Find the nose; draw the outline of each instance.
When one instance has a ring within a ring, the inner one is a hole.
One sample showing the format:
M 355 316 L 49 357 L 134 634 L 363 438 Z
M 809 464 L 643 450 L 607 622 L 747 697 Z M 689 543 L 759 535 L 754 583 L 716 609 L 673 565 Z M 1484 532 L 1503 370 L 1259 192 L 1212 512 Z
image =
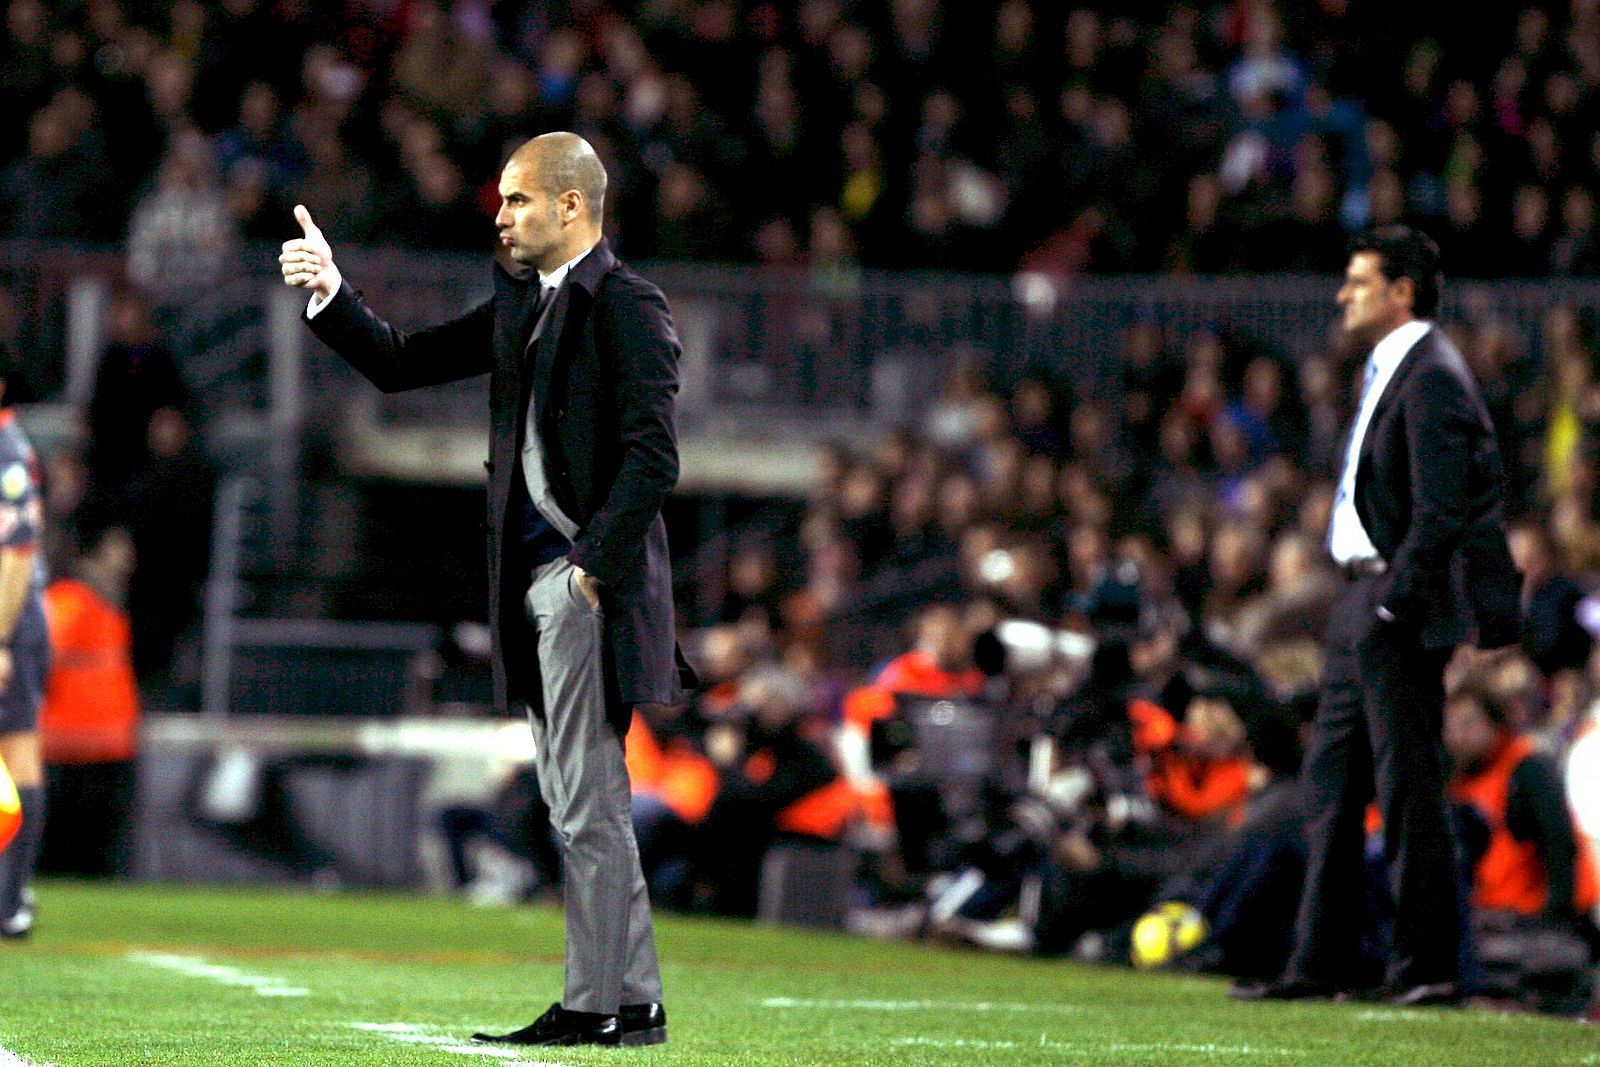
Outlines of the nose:
M 512 220 L 507 206 L 503 204 L 495 216 L 495 225 L 499 228 L 509 228 Z

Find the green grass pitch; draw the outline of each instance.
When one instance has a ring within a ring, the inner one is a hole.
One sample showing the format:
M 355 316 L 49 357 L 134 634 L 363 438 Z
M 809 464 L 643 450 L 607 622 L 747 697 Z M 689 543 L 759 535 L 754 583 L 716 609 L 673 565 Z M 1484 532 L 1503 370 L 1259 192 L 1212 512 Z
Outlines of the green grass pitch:
M 135 1067 L 142 1065 L 431 1067 L 623 1064 L 628 1067 L 1014 1065 L 1288 1065 L 1292 1067 L 1600 1065 L 1600 1028 L 1564 1021 L 1475 1011 L 1393 1010 L 1354 1005 L 1260 1005 L 1229 1002 L 1220 981 L 997 956 L 672 916 L 658 919 L 672 1037 L 668 1046 L 634 1050 L 534 1050 L 505 1054 L 464 1044 L 473 1030 L 522 1026 L 559 995 L 562 945 L 559 914 L 549 909 L 484 910 L 442 900 L 393 895 L 317 895 L 150 886 L 94 886 L 48 882 L 42 889 L 39 931 L 30 942 L 0 944 L 0 1066 Z

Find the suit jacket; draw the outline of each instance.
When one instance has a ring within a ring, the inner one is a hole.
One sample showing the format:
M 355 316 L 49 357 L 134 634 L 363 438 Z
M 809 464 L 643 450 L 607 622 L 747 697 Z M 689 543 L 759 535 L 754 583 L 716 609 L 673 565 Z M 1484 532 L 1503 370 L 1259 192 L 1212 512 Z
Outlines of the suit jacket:
M 1360 521 L 1389 567 L 1382 579 L 1379 602 L 1395 615 L 1395 624 L 1417 634 L 1425 647 L 1446 648 L 1464 642 L 1473 631 L 1484 648 L 1514 643 L 1520 626 L 1520 580 L 1510 557 L 1502 516 L 1503 475 L 1495 432 L 1473 377 L 1460 353 L 1439 328 L 1433 327 L 1409 351 L 1374 409 L 1358 459 L 1355 502 Z
M 680 347 L 662 291 L 617 260 L 604 239 L 573 269 L 556 297 L 539 342 L 527 353 L 539 288 L 536 271 L 514 274 L 496 266 L 493 297 L 452 321 L 410 333 L 397 330 L 372 311 L 348 281 L 310 323 L 312 331 L 381 389 L 393 392 L 490 373 L 490 433 L 487 504 L 489 602 L 496 704 L 504 711 L 514 699 L 538 705 L 541 693 L 532 633 L 521 606 L 530 573 L 519 557 L 523 511 L 510 507 L 529 405 L 533 405 L 552 494 L 579 529 L 569 559 L 602 582 L 608 694 L 618 725 L 625 729 L 629 704 L 677 702 L 696 679 L 676 646 L 671 569 L 661 508 L 678 475 L 674 409 Z

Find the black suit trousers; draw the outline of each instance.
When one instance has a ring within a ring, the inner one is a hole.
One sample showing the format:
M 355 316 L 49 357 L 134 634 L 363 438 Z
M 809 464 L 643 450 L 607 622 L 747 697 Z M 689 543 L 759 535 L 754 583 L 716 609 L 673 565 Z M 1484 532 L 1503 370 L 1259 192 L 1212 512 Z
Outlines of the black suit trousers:
M 1442 741 L 1443 673 L 1451 651 L 1426 648 L 1404 625 L 1384 622 L 1375 616 L 1381 579 L 1368 577 L 1346 583 L 1338 596 L 1328 633 L 1321 695 L 1300 780 L 1307 819 L 1307 868 L 1286 977 L 1344 989 L 1366 986 L 1374 976 L 1357 974 L 1366 900 L 1364 877 L 1365 809 L 1375 796 L 1383 816 L 1385 859 L 1395 914 L 1394 937 L 1383 981 L 1399 989 L 1432 982 L 1459 981 L 1460 918 L 1453 838 L 1449 822 Z

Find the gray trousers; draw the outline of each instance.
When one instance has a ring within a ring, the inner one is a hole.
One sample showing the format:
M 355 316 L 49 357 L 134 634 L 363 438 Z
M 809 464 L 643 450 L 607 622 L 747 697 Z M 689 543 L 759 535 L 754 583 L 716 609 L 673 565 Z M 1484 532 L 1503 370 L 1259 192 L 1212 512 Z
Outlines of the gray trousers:
M 622 737 L 607 720 L 602 647 L 605 619 L 591 607 L 576 583 L 573 565 L 564 558 L 536 568 L 523 606 L 537 636 L 537 659 L 542 682 L 543 708 L 529 707 L 537 777 L 563 850 L 566 952 L 563 1008 L 574 1011 L 614 1013 L 622 1006 L 663 1000 L 648 896 L 633 831 L 630 788 Z

